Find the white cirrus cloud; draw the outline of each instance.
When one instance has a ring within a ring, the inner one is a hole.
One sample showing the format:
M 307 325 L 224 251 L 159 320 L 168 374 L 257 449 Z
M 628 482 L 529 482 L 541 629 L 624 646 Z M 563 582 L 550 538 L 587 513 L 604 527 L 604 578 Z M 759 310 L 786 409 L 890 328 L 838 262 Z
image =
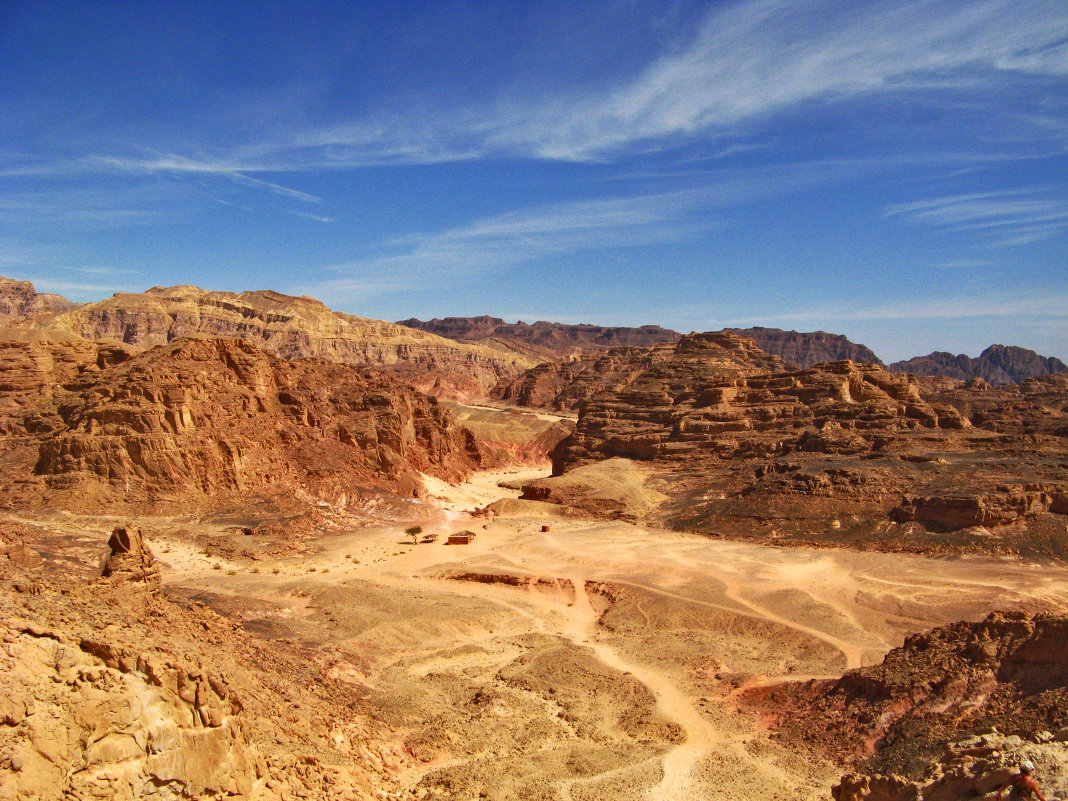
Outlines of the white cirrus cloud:
M 518 89 L 492 103 L 455 108 L 420 105 L 417 116 L 409 110 L 380 110 L 371 117 L 295 132 L 288 142 L 277 141 L 278 151 L 337 165 L 432 162 L 472 158 L 493 153 L 565 160 L 599 160 L 631 150 L 660 149 L 681 139 L 731 132 L 739 125 L 815 101 L 833 101 L 880 93 L 903 96 L 927 90 L 989 90 L 990 75 L 1068 76 L 1068 12 L 1061 0 L 979 0 L 967 3 L 932 0 L 886 3 L 833 0 L 751 0 L 713 7 L 691 38 L 674 44 L 631 79 L 609 87 L 563 88 L 531 98 Z
M 994 246 L 1006 246 L 1024 244 L 1051 238 L 1068 228 L 1068 201 L 1048 196 L 1048 192 L 1040 188 L 1020 188 L 1022 189 L 951 195 L 889 205 L 883 211 L 883 217 L 898 217 L 913 223 L 924 224 L 953 231 L 985 231 L 995 235 Z

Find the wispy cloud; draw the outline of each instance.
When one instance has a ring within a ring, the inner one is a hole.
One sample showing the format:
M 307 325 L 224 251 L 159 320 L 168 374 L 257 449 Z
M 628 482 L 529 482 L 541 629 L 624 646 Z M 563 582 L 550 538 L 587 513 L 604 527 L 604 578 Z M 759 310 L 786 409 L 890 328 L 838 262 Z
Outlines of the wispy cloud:
M 516 96 L 487 106 L 420 108 L 417 117 L 408 110 L 381 110 L 372 117 L 297 132 L 289 142 L 278 141 L 278 151 L 337 165 L 440 162 L 497 153 L 563 160 L 600 160 L 631 150 L 660 149 L 691 137 L 736 133 L 739 125 L 812 102 L 831 102 L 883 92 L 899 96 L 929 90 L 971 90 L 988 85 L 989 75 L 1068 75 L 1068 14 L 1060 0 L 985 0 L 965 4 L 938 0 L 916 0 L 906 3 L 847 3 L 840 0 L 752 0 L 713 8 L 691 38 L 676 43 L 632 79 L 607 88 L 570 90 L 539 97 Z
M 1013 116 L 1017 139 L 1028 129 L 1065 146 L 1068 133 L 1060 113 L 1025 111 L 1005 93 L 992 89 L 992 76 L 1011 80 L 1068 75 L 1068 16 L 1062 0 L 972 0 L 915 0 L 893 3 L 860 3 L 843 0 L 748 0 L 712 6 L 694 30 L 665 45 L 660 56 L 613 84 L 567 85 L 530 94 L 521 75 L 502 78 L 489 94 L 437 101 L 425 94 L 392 96 L 359 115 L 324 122 L 304 114 L 309 99 L 286 88 L 264 101 L 264 115 L 293 122 L 246 134 L 235 142 L 206 141 L 196 133 L 196 152 L 222 154 L 208 157 L 156 152 L 134 158 L 103 153 L 57 165 L 19 163 L 0 171 L 0 175 L 35 175 L 58 169 L 213 175 L 305 202 L 319 202 L 313 195 L 252 176 L 273 173 L 406 164 L 432 164 L 501 156 L 573 161 L 603 161 L 638 152 L 660 151 L 690 140 L 712 140 L 714 158 L 738 154 L 754 147 L 744 140 L 752 124 L 815 103 L 826 104 L 885 94 L 907 103 L 952 92 L 956 103 L 964 92 L 989 112 Z
M 949 259 L 933 262 L 928 266 L 938 269 L 977 269 L 991 266 L 992 262 L 986 260 L 962 258 L 956 259 Z
M 366 292 L 372 288 L 394 288 L 399 278 L 408 287 L 422 279 L 464 275 L 468 278 L 542 258 L 591 250 L 679 241 L 715 224 L 693 214 L 709 200 L 704 192 L 677 192 L 658 195 L 560 203 L 501 215 L 440 232 L 407 236 L 387 242 L 385 252 L 331 267 L 346 277 L 321 283 L 321 292 Z
M 955 231 L 987 231 L 996 235 L 995 245 L 1004 246 L 1029 243 L 1052 237 L 1068 228 L 1068 201 L 1048 197 L 1043 189 L 1020 189 L 992 192 L 965 194 L 933 198 L 887 206 L 883 213 L 883 217 L 899 217 L 913 223 L 925 224 Z
M 263 190 L 307 203 L 321 203 L 322 198 L 249 175 L 248 172 L 265 171 L 264 167 L 252 164 L 244 166 L 226 161 L 197 160 L 172 154 L 164 154 L 147 158 L 122 158 L 106 156 L 94 156 L 81 161 L 82 166 L 88 169 L 146 174 L 167 173 L 218 176 L 242 185 Z
M 1043 292 L 1006 292 L 993 296 L 986 294 L 898 302 L 861 308 L 831 308 L 802 310 L 769 316 L 761 316 L 762 322 L 783 323 L 862 320 L 901 321 L 1012 317 L 1023 316 L 1068 319 L 1068 293 L 1055 291 Z
M 334 223 L 334 218 L 323 216 L 301 211 L 295 211 L 291 213 L 296 216 L 316 221 L 322 223 Z
M 0 195 L 0 221 L 14 224 L 61 223 L 79 226 L 108 228 L 122 226 L 151 224 L 160 221 L 165 215 L 150 205 L 159 198 L 147 196 L 143 193 L 124 191 L 106 191 L 93 188 L 76 187 L 24 192 L 17 195 Z
M 387 242 L 377 251 L 328 268 L 344 277 L 320 283 L 314 291 L 355 294 L 396 289 L 398 277 L 409 288 L 420 281 L 460 275 L 471 281 L 481 274 L 553 257 L 635 246 L 648 246 L 689 240 L 729 224 L 731 209 L 771 197 L 781 197 L 880 168 L 868 162 L 815 162 L 755 170 L 726 170 L 714 174 L 708 182 L 694 189 L 548 204 L 489 217 L 443 231 L 399 237 Z

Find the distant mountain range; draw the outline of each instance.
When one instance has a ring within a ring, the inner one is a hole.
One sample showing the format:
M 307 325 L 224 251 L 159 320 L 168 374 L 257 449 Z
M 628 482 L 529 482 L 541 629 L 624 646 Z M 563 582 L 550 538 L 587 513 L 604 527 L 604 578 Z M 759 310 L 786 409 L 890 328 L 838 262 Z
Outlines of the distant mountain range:
M 847 359 L 860 363 L 884 364 L 867 346 L 854 343 L 844 336 L 820 331 L 803 333 L 763 327 L 729 329 L 741 335 L 751 337 L 761 349 L 801 368 L 807 368 L 818 364 Z
M 974 359 L 962 354 L 954 355 L 947 352 L 936 352 L 891 364 L 888 369 L 897 372 L 906 372 L 928 376 L 941 376 L 966 380 L 980 378 L 991 384 L 1019 383 L 1027 379 L 1044 375 L 1068 372 L 1068 365 L 1055 357 L 1044 357 L 1031 350 L 1018 347 L 995 344 L 989 347 Z
M 314 298 L 290 296 L 271 291 L 215 292 L 191 286 L 155 287 L 140 293 L 119 293 L 98 303 L 76 304 L 56 295 L 38 293 L 30 282 L 0 277 L 0 326 L 21 331 L 20 337 L 36 332 L 151 347 L 184 336 L 223 336 L 249 340 L 270 352 L 290 359 L 314 356 L 349 364 L 380 364 L 388 367 L 417 388 L 445 397 L 485 396 L 497 382 L 512 379 L 539 363 L 588 356 L 620 347 L 647 348 L 679 342 L 683 334 L 657 325 L 622 327 L 547 322 L 509 323 L 495 316 L 451 317 L 426 321 L 412 318 L 396 323 L 362 318 L 333 311 Z M 887 365 L 890 371 L 968 380 L 980 378 L 994 385 L 1020 382 L 1043 375 L 1068 372 L 1065 362 L 1014 346 L 992 345 L 977 358 L 938 352 Z M 800 368 L 847 359 L 860 363 L 883 364 L 873 351 L 838 334 L 755 327 L 728 330 L 753 339 L 760 349 Z
M 496 317 L 453 317 L 423 321 L 413 318 L 398 323 L 462 342 L 502 346 L 534 356 L 540 355 L 545 361 L 626 346 L 646 347 L 677 342 L 683 335 L 679 332 L 653 325 L 637 327 L 612 327 L 555 323 L 542 321 L 530 325 L 521 321 L 513 324 Z M 939 352 L 885 365 L 889 371 L 929 376 L 942 376 L 964 380 L 980 378 L 991 384 L 1019 383 L 1029 378 L 1068 371 L 1068 366 L 1058 358 L 1041 356 L 1033 351 L 1013 346 L 991 345 L 978 358 Z M 841 335 L 822 331 L 804 332 L 764 327 L 724 329 L 752 339 L 761 350 L 801 368 L 847 359 L 859 363 L 884 364 L 872 350 Z

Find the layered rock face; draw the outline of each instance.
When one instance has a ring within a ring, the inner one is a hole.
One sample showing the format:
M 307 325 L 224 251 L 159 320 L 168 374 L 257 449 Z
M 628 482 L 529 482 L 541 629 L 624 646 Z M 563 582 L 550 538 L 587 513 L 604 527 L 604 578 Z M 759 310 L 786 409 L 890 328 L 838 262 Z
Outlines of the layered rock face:
M 787 366 L 782 360 L 761 351 L 747 338 L 727 332 L 685 335 L 677 344 L 666 344 L 648 348 L 614 348 L 603 354 L 540 364 L 513 380 L 501 383 L 494 390 L 492 397 L 522 406 L 548 408 L 561 411 L 578 409 L 589 399 L 604 391 L 621 391 L 658 365 L 669 363 L 674 365 L 687 364 L 691 375 L 724 370 L 732 373 L 751 374 L 763 371 L 776 372 L 786 370 Z
M 62 423 L 57 413 L 58 405 L 67 398 L 65 385 L 80 376 L 98 373 L 131 357 L 138 349 L 101 343 L 92 343 L 75 339 L 64 341 L 47 341 L 34 338 L 27 341 L 0 339 L 0 433 L 11 440 L 23 439 L 56 429 Z
M 615 390 L 627 385 L 655 363 L 671 357 L 675 351 L 673 344 L 649 348 L 614 348 L 603 354 L 570 358 L 540 364 L 526 371 L 517 378 L 502 382 L 493 389 L 491 396 L 495 399 L 525 407 L 551 409 L 555 411 L 575 411 L 588 399 L 605 390 Z
M 371 493 L 386 492 L 409 496 L 420 490 L 419 472 L 451 480 L 464 476 L 481 457 L 471 433 L 455 425 L 444 408 L 386 374 L 316 360 L 284 361 L 239 340 L 185 339 L 138 354 L 97 346 L 52 344 L 46 351 L 53 359 L 34 358 L 31 347 L 20 375 L 27 376 L 12 392 L 31 392 L 34 380 L 66 373 L 68 379 L 29 407 L 36 410 L 22 422 L 24 438 L 4 445 L 37 443 L 35 488 L 52 502 L 68 507 L 93 508 L 116 503 L 148 507 L 173 505 L 201 509 L 230 500 L 282 495 L 344 507 L 359 506 Z M 73 370 L 70 366 L 79 356 L 93 359 Z M 8 502 L 19 503 L 18 492 Z
M 19 324 L 93 340 L 124 343 L 149 349 L 188 336 L 235 338 L 248 341 L 284 359 L 319 358 L 343 364 L 387 366 L 425 391 L 449 397 L 484 395 L 503 377 L 514 375 L 536 361 L 518 354 L 465 344 L 404 326 L 338 313 L 311 297 L 293 297 L 270 291 L 214 292 L 187 285 L 166 288 L 156 287 L 142 293 L 119 293 L 104 301 L 81 305 L 45 319 L 24 318 Z
M 517 351 L 537 354 L 544 358 L 555 356 L 568 356 L 591 350 L 605 350 L 617 347 L 649 347 L 664 343 L 674 343 L 682 337 L 680 333 L 654 325 L 635 327 L 613 327 L 584 324 L 573 325 L 541 321 L 529 325 L 522 321 L 512 324 L 496 317 L 481 316 L 477 317 L 452 317 L 423 321 L 413 318 L 399 323 L 463 342 L 484 342 L 488 344 L 501 344 Z
M 1018 383 L 1034 377 L 1068 372 L 1068 366 L 1058 358 L 1042 356 L 1031 350 L 1018 347 L 995 344 L 987 348 L 975 359 L 962 354 L 954 355 L 947 352 L 937 352 L 890 364 L 888 369 L 895 372 L 906 372 L 918 375 L 941 376 L 963 380 L 980 379 L 994 385 Z
M 389 783 L 384 766 L 397 758 L 386 746 L 375 744 L 389 739 L 349 687 L 274 648 L 261 647 L 236 625 L 198 605 L 182 607 L 147 589 L 135 578 L 147 572 L 128 563 L 137 552 L 147 553 L 134 529 L 124 528 L 110 549 L 109 562 L 121 552 L 123 564 L 107 578 L 91 583 L 70 573 L 71 561 L 50 559 L 42 570 L 40 556 L 31 571 L 4 554 L 32 552 L 34 543 L 0 530 L 0 777 L 0 800 L 16 801 L 105 798 L 126 801 L 148 797 L 165 801 L 198 798 L 275 801 L 294 798 L 355 800 L 384 796 Z
M 757 346 L 768 353 L 778 356 L 788 363 L 804 368 L 824 363 L 846 360 L 862 363 L 882 365 L 882 361 L 866 346 L 852 342 L 844 336 L 821 331 L 811 332 L 801 332 L 762 327 L 753 327 L 742 329 L 728 329 L 738 334 L 753 339 Z
M 964 429 L 968 422 L 951 407 L 936 408 L 925 402 L 912 384 L 873 365 L 859 365 L 846 361 L 787 373 L 781 360 L 761 353 L 750 340 L 731 333 L 685 337 L 671 358 L 646 370 L 624 387 L 587 400 L 574 436 L 562 444 L 555 454 L 554 473 L 601 458 L 617 456 L 640 459 L 687 459 L 696 453 L 730 458 L 740 451 L 742 455 L 768 457 L 798 451 L 861 453 L 874 447 L 873 435 L 922 428 Z
M 995 388 L 982 379 L 972 379 L 966 382 L 951 379 L 923 377 L 918 380 L 921 394 L 931 402 L 952 405 L 971 420 L 975 426 L 1005 434 L 1068 437 L 1068 374 L 1062 373 L 1030 378 L 1019 384 L 1007 384 Z
M 10 279 L 0 276 L 0 325 L 9 325 L 22 322 L 37 315 L 60 312 L 72 309 L 77 305 L 57 295 L 37 293 L 32 283 Z
M 668 500 L 652 518 L 657 522 L 690 530 L 786 542 L 831 542 L 856 546 L 913 550 L 977 550 L 1068 555 L 1064 516 L 1068 511 L 1068 488 L 1063 465 L 1068 453 L 1061 402 L 1068 396 L 1055 380 L 1040 382 L 1017 395 L 1002 392 L 1001 400 L 976 404 L 968 399 L 985 391 L 973 385 L 931 386 L 877 367 L 846 361 L 786 372 L 781 361 L 760 352 L 751 341 L 732 333 L 683 338 L 676 349 L 643 371 L 584 401 L 575 432 L 553 452 L 554 475 L 612 457 L 645 461 L 654 471 Z M 710 359 L 727 337 L 733 337 L 728 352 L 749 354 L 743 359 Z M 966 412 L 992 426 L 984 430 L 973 426 Z M 1021 415 L 1019 401 L 1032 410 Z
M 1068 748 L 1068 618 L 1051 614 L 1032 615 L 1021 612 L 995 612 L 979 623 L 961 622 L 909 637 L 902 646 L 889 652 L 881 664 L 848 671 L 839 679 L 750 691 L 748 700 L 776 716 L 780 737 L 820 749 L 840 762 L 853 763 L 872 776 L 849 776 L 835 792 L 837 799 L 973 799 L 997 788 L 1013 773 L 1003 767 L 1027 756 L 1042 764 Z M 1059 780 L 1068 780 L 1068 764 L 1060 762 Z M 858 792 L 866 786 L 870 797 Z M 1046 770 L 1044 782 L 1052 778 Z

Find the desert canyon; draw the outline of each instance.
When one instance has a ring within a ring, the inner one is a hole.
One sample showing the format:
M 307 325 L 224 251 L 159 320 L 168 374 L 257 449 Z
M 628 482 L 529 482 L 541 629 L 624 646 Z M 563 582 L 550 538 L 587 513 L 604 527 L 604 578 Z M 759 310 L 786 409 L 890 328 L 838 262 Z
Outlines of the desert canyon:
M 694 332 L 463 318 L 395 323 L 338 314 L 316 299 L 263 291 L 228 293 L 177 285 L 78 305 L 17 280 L 0 280 L 0 799 L 331 799 L 597 801 L 761 800 L 936 801 L 991 799 L 1024 757 L 1034 762 L 1047 798 L 1068 798 L 1068 366 L 1024 349 L 994 344 L 976 359 L 938 352 L 885 366 L 872 351 L 839 335 L 763 328 Z

